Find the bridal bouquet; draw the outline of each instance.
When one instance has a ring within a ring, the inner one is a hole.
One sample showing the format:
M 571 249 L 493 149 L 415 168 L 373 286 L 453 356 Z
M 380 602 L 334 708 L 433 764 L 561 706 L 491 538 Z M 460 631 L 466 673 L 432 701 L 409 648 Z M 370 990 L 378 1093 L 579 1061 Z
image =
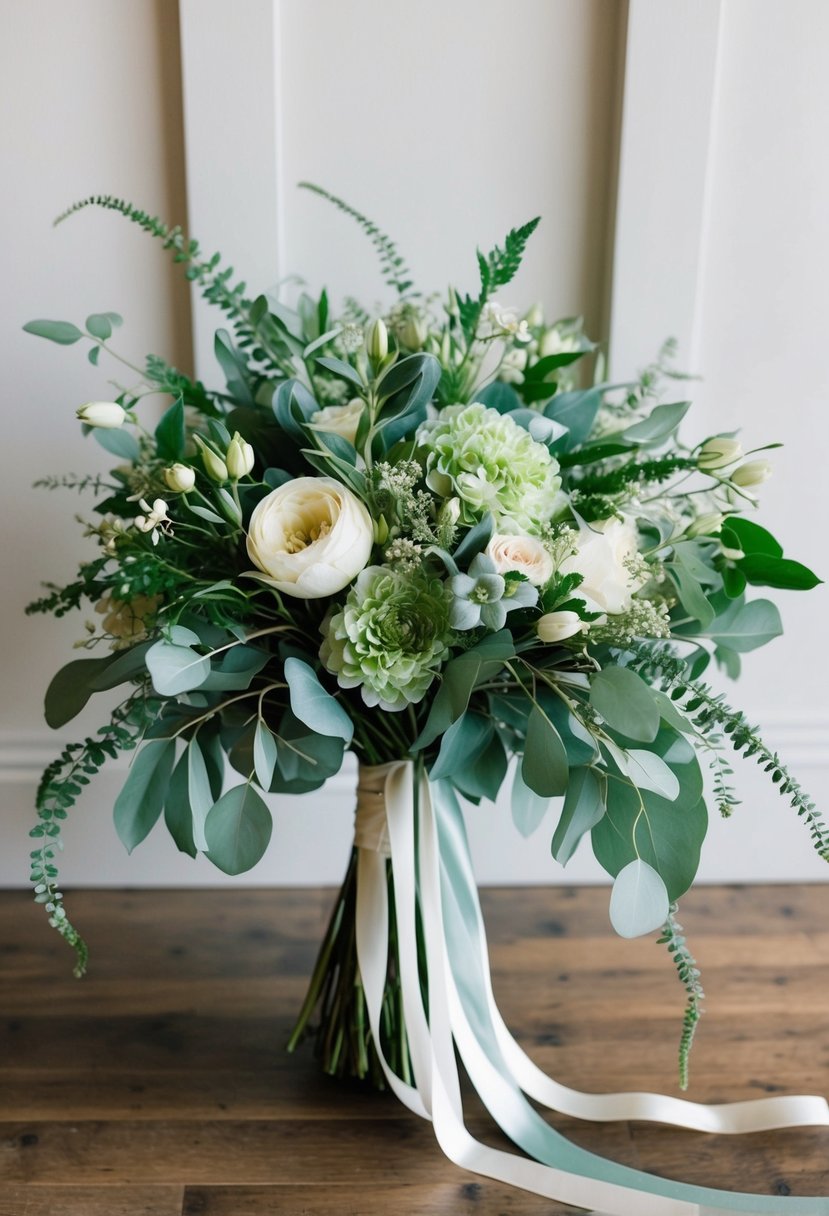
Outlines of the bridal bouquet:
M 552 856 L 563 865 L 584 842 L 613 879 L 609 918 L 622 937 L 659 931 L 688 995 L 679 1055 L 682 1086 L 703 992 L 677 918 L 677 902 L 693 882 L 708 822 L 702 767 L 711 765 L 714 809 L 726 817 L 735 809 L 728 749 L 755 759 L 803 821 L 819 853 L 829 861 L 829 831 L 810 800 L 745 718 L 703 680 L 712 662 L 735 678 L 743 655 L 782 633 L 778 608 L 750 588 L 811 589 L 819 580 L 748 515 L 771 464 L 729 431 L 684 443 L 677 434 L 689 406 L 666 352 L 635 383 L 611 384 L 578 319 L 548 323 L 539 305 L 522 312 L 502 301 L 538 220 L 512 230 L 501 246 L 477 257 L 480 283 L 472 294 L 421 295 L 393 241 L 341 200 L 324 196 L 359 222 L 374 245 L 394 302 L 383 316 L 370 316 L 351 298 L 336 312 L 326 295 L 301 294 L 291 308 L 278 293 L 254 296 L 183 234 L 113 197 L 82 202 L 116 210 L 157 238 L 229 322 L 215 333 L 215 352 L 227 384 L 215 390 L 152 356 L 111 397 L 79 408 L 80 423 L 117 461 L 104 477 L 55 476 L 40 484 L 92 491 L 97 498 L 86 532 L 95 546 L 72 584 L 48 589 L 29 611 L 62 614 L 86 605 L 84 652 L 55 675 L 46 695 L 46 720 L 63 728 L 96 692 L 121 687 L 123 699 L 99 734 L 66 748 L 41 779 L 31 862 L 36 896 L 85 969 L 87 949 L 65 910 L 55 865 L 63 822 L 80 792 L 108 757 L 137 748 L 114 810 L 116 831 L 130 851 L 163 819 L 175 847 L 235 875 L 256 865 L 268 847 L 278 796 L 317 790 L 353 749 L 362 769 L 357 845 L 292 1043 L 313 1031 L 327 1071 L 409 1082 L 417 1067 L 402 982 L 397 853 L 381 814 L 389 776 L 404 765 L 411 819 L 432 796 L 446 811 L 436 847 L 446 849 L 446 823 L 461 824 L 456 800 L 494 800 L 507 781 L 517 831 L 534 833 L 553 804 Z M 359 852 L 373 849 L 397 901 L 382 944 L 380 1006 L 368 1014 L 359 954 Z M 110 342 L 121 317 L 102 311 L 84 323 L 33 320 L 28 332 L 64 345 L 86 344 L 90 362 L 119 357 Z M 416 977 L 431 1007 L 435 980 L 422 940 L 429 917 L 422 875 L 411 891 Z

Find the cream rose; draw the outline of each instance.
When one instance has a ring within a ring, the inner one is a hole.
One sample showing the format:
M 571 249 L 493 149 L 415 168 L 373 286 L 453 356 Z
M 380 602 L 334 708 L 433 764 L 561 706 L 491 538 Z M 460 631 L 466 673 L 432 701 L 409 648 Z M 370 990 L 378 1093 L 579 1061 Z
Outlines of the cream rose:
M 331 595 L 348 585 L 368 563 L 373 543 L 373 523 L 364 504 L 346 487 L 330 478 L 300 477 L 278 487 L 257 504 L 251 516 L 247 542 L 248 555 L 263 574 L 257 576 L 280 591 L 299 598 L 312 599 Z
M 509 572 L 517 572 L 524 575 L 532 585 L 542 586 L 552 578 L 554 568 L 551 556 L 540 540 L 533 537 L 518 535 L 495 534 L 488 543 L 485 552 L 495 566 L 496 572 L 502 575 Z
M 315 430 L 336 434 L 353 444 L 355 440 L 359 423 L 365 408 L 363 401 L 355 396 L 346 405 L 332 405 L 316 411 L 311 415 L 310 426 Z
M 574 591 L 574 595 L 587 601 L 589 609 L 613 615 L 624 613 L 631 608 L 633 592 L 641 586 L 644 580 L 631 573 L 629 560 L 638 554 L 638 534 L 633 520 L 613 518 L 582 526 L 576 541 L 577 552 L 563 561 L 558 568 L 561 575 L 576 572 L 583 576 L 583 581 Z

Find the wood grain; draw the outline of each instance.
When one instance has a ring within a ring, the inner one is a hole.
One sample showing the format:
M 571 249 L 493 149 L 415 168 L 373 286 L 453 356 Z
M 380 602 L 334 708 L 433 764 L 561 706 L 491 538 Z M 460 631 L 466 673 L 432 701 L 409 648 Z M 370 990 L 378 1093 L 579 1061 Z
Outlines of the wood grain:
M 443 1158 L 428 1125 L 408 1114 L 393 1098 L 322 1077 L 307 1051 L 290 1056 L 283 1050 L 329 909 L 330 891 L 77 891 L 68 896 L 71 913 L 88 938 L 93 960 L 87 980 L 72 980 L 70 955 L 25 892 L 0 892 L 0 1216 L 389 1216 L 566 1215 L 574 1211 L 467 1174 Z M 566 1083 L 589 1090 L 650 1088 L 676 1094 L 676 1050 L 683 1000 L 668 956 L 649 939 L 622 943 L 608 928 L 606 890 L 498 890 L 483 892 L 497 999 L 518 1040 L 541 1066 Z M 829 887 L 700 888 L 683 902 L 682 919 L 702 968 L 709 1001 L 692 1060 L 692 1097 L 701 1101 L 737 1099 L 771 1093 L 829 1091 Z M 642 1124 L 589 1125 L 553 1116 L 553 1125 L 582 1146 L 627 1164 L 693 1182 L 776 1195 L 829 1194 L 829 1130 L 807 1129 L 743 1137 L 710 1137 Z M 470 1093 L 466 1108 L 472 1133 L 503 1148 L 507 1145 Z

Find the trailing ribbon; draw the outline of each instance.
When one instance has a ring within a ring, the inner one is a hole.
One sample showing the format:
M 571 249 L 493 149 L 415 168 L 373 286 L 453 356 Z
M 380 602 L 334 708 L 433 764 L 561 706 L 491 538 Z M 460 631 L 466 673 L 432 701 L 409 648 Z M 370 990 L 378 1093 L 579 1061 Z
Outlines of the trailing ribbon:
M 829 1108 L 822 1097 L 779 1097 L 707 1106 L 667 1096 L 646 1093 L 586 1094 L 560 1085 L 535 1066 L 511 1036 L 498 1011 L 492 991 L 485 934 L 461 808 L 451 786 L 417 775 L 411 761 L 361 769 L 357 817 L 358 873 L 356 929 L 358 959 L 375 1046 L 390 1088 L 411 1111 L 432 1122 L 440 1147 L 455 1164 L 534 1193 L 610 1216 L 721 1216 L 729 1212 L 782 1216 L 829 1216 L 829 1198 L 780 1198 L 717 1190 L 664 1179 L 615 1163 L 574 1145 L 548 1125 L 527 1100 L 528 1096 L 550 1109 L 591 1121 L 638 1119 L 724 1134 L 809 1125 L 829 1125 Z M 388 893 L 385 856 L 392 856 L 401 990 L 415 1085 L 405 1084 L 389 1067 L 382 1053 L 380 1019 L 388 955 Z M 490 1148 L 475 1140 L 465 1128 L 455 1047 L 479 1096 L 500 1128 L 528 1157 Z M 425 945 L 429 1015 L 424 1007 L 418 963 L 417 934 L 418 910 Z M 382 795 L 388 839 L 377 814 Z

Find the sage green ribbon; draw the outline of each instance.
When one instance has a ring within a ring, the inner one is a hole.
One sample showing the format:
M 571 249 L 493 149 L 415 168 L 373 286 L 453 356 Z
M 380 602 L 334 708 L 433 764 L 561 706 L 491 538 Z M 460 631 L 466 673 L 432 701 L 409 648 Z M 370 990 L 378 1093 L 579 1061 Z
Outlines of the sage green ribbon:
M 401 985 L 415 1084 L 407 1087 L 387 1066 L 380 1047 L 380 1017 L 388 948 L 388 907 L 384 857 L 363 834 L 358 862 L 357 951 L 374 1040 L 392 1089 L 413 1112 L 431 1119 L 442 1150 L 458 1165 L 550 1198 L 613 1216 L 720 1216 L 727 1212 L 789 1216 L 829 1216 L 829 1199 L 760 1196 L 699 1187 L 660 1178 L 610 1161 L 575 1145 L 548 1125 L 527 1100 L 526 1093 L 554 1109 L 586 1119 L 648 1119 L 723 1133 L 829 1122 L 827 1104 L 819 1098 L 782 1098 L 709 1106 L 651 1094 L 589 1095 L 557 1085 L 527 1058 L 509 1034 L 497 1010 L 491 987 L 485 934 L 461 808 L 451 786 L 416 776 L 412 763 L 399 761 L 360 776 L 362 789 L 382 783 L 393 869 Z M 455 1047 L 478 1094 L 501 1129 L 530 1159 L 487 1147 L 474 1140 L 464 1125 Z M 424 1009 L 419 977 L 416 932 L 418 908 L 426 948 L 429 1016 Z

